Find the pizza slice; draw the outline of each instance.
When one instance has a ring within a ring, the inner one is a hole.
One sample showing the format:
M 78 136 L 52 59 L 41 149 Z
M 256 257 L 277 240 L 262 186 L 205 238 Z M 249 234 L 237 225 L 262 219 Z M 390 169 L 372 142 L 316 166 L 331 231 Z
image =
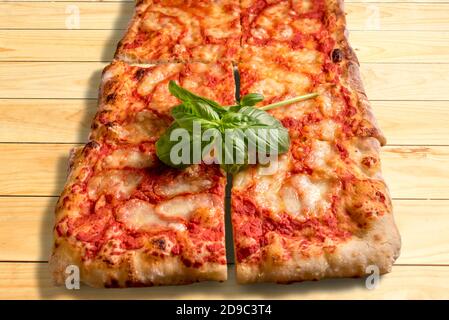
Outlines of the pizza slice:
M 131 66 L 121 62 L 114 62 L 104 70 L 98 112 L 95 118 L 90 143 L 77 149 L 72 154 L 68 179 L 57 205 L 54 233 L 55 240 L 50 265 L 53 277 L 57 285 L 65 284 L 67 266 L 79 267 L 82 282 L 95 287 L 124 287 L 181 284 L 207 280 L 223 281 L 227 278 L 224 225 L 224 204 L 226 176 L 218 166 L 200 164 L 191 166 L 184 170 L 169 168 L 160 162 L 155 153 L 155 140 L 171 123 L 168 112 L 170 107 L 177 103 L 166 90 L 167 81 L 174 80 L 196 92 L 225 104 L 233 100 L 234 83 L 231 64 L 203 65 L 199 63 L 185 64 L 168 64 L 150 67 Z M 210 83 L 210 79 L 215 79 L 221 83 L 216 87 Z
M 308 129 L 314 124 L 322 127 L 323 134 L 338 137 L 350 137 L 354 135 L 373 136 L 377 138 L 382 145 L 387 142 L 373 115 L 360 78 L 358 63 L 344 59 L 337 63 L 330 63 L 323 65 L 318 63 L 310 64 L 302 64 L 297 61 L 295 52 L 286 55 L 283 51 L 266 51 L 262 48 L 256 50 L 250 49 L 242 52 L 241 61 L 238 65 L 240 80 L 240 90 L 241 96 L 253 92 L 261 93 L 265 98 L 263 103 L 267 104 L 276 102 L 313 92 L 319 93 L 319 97 L 314 100 L 309 100 L 272 110 L 271 113 L 281 120 L 288 116 L 284 121 L 284 126 L 300 126 L 304 116 L 310 111 Z M 317 121 L 318 115 L 322 121 Z
M 119 44 L 116 53 L 116 58 L 133 63 L 182 62 L 210 62 L 226 60 L 231 61 L 237 59 L 239 51 L 241 33 L 240 28 L 240 8 L 238 0 L 202 0 L 198 1 L 158 0 L 156 1 L 143 1 L 138 4 L 134 16 L 126 34 Z
M 318 92 L 319 96 L 315 99 L 297 103 L 269 111 L 289 129 L 291 144 L 289 152 L 282 155 L 268 167 L 254 166 L 234 176 L 231 201 L 232 219 L 238 282 L 245 283 L 271 281 L 287 283 L 293 281 L 314 280 L 330 277 L 349 277 L 365 275 L 367 266 L 377 267 L 380 273 L 388 272 L 400 251 L 400 238 L 394 222 L 388 189 L 381 176 L 379 150 L 386 140 L 374 120 L 359 77 L 357 64 L 345 60 L 324 65 L 319 63 L 305 64 L 296 63 L 294 58 L 283 53 L 266 55 L 263 50 L 249 50 L 243 53 L 238 67 L 240 75 L 241 96 L 251 92 L 262 93 L 266 98 L 261 105 L 312 92 Z
M 348 60 L 356 61 L 356 56 L 348 44 L 345 27 L 346 23 L 342 0 L 303 0 L 293 1 L 283 0 L 279 1 L 261 0 L 242 0 L 241 5 L 242 37 L 243 51 L 250 49 L 256 51 L 262 49 L 267 52 L 278 53 L 282 52 L 288 55 L 294 55 L 298 63 L 319 63 L 338 62 L 344 57 Z

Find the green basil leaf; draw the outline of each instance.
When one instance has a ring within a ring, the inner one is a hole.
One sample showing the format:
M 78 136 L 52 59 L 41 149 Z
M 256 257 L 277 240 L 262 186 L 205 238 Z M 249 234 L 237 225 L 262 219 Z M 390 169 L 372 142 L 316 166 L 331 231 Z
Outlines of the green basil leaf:
M 180 142 L 178 141 L 171 141 L 170 137 L 172 132 L 176 129 L 180 128 L 177 123 L 173 123 L 159 139 L 156 143 L 156 154 L 161 161 L 165 164 L 172 167 L 180 169 L 184 168 L 188 166 L 187 164 L 176 164 L 172 162 L 171 156 L 171 152 L 172 148 Z M 191 141 L 187 142 L 191 144 Z
M 231 112 L 229 111 L 223 116 L 221 120 L 221 124 L 223 128 L 239 128 L 243 129 L 249 125 L 251 120 L 248 116 L 241 113 L 235 112 Z
M 171 80 L 169 83 L 169 92 L 174 96 L 183 102 L 192 102 L 194 101 L 199 102 L 199 101 L 208 105 L 218 114 L 222 114 L 226 113 L 226 109 L 221 106 L 221 105 L 214 101 L 200 96 L 198 96 L 187 90 L 177 85 L 175 81 Z
M 217 115 L 218 120 L 214 119 L 208 119 L 203 116 L 207 111 L 200 106 L 195 102 L 187 102 L 173 108 L 171 112 L 174 119 L 177 124 L 181 127 L 192 132 L 193 132 L 194 125 L 199 124 L 200 126 L 199 130 L 204 130 L 209 128 L 218 127 L 219 125 L 219 116 Z M 203 115 L 199 114 L 199 108 L 201 110 L 200 112 L 204 112 Z M 208 110 L 213 113 L 213 110 Z
M 262 110 L 252 107 L 245 106 L 247 107 L 242 107 L 239 111 L 239 113 L 248 117 L 248 121 L 253 125 L 261 126 L 265 126 L 278 128 L 283 127 L 280 121 L 279 121 L 268 113 Z
M 265 155 L 269 155 L 273 152 L 279 154 L 285 153 L 289 150 L 290 144 L 290 139 L 288 130 L 283 127 L 279 128 L 276 128 L 261 126 L 259 127 L 252 127 L 245 130 L 245 135 L 247 136 L 248 150 L 260 152 L 264 151 Z
M 221 168 L 227 172 L 232 174 L 236 173 L 243 168 L 248 165 L 248 150 L 246 140 L 243 130 L 229 129 L 225 133 L 225 137 L 222 142 L 222 155 L 220 163 Z
M 240 105 L 243 106 L 253 106 L 260 102 L 264 100 L 264 96 L 262 94 L 256 93 L 251 93 L 242 97 L 240 101 Z

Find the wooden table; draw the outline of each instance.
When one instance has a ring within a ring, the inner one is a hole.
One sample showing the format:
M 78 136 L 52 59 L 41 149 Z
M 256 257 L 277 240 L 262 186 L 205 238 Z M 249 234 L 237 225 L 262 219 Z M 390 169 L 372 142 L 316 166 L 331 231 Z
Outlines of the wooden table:
M 0 298 L 179 298 L 218 299 L 251 298 L 334 299 L 345 298 L 365 299 L 414 298 L 449 298 L 449 2 L 439 0 L 396 3 L 388 0 L 378 1 L 346 1 L 351 42 L 359 56 L 366 88 L 378 120 L 389 140 L 382 152 L 384 174 L 394 199 L 395 215 L 403 240 L 402 253 L 391 273 L 383 277 L 375 290 L 367 290 L 363 279 L 326 280 L 285 286 L 272 284 L 240 286 L 235 283 L 232 266 L 226 283 L 205 283 L 188 286 L 116 290 L 100 290 L 83 287 L 78 292 L 52 287 L 47 264 L 51 246 L 54 205 L 64 183 L 68 152 L 75 145 L 86 142 L 91 119 L 95 111 L 100 72 L 111 59 L 116 46 L 132 14 L 133 2 L 106 2 L 84 1 L 74 2 L 0 1 Z M 80 29 L 67 29 L 77 23 L 72 16 L 78 9 L 80 13 Z

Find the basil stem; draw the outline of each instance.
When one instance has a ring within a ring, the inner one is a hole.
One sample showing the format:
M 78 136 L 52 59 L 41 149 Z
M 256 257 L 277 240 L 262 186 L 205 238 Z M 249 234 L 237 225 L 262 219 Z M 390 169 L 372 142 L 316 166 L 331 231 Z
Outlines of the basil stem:
M 259 109 L 265 111 L 269 110 L 282 106 L 310 99 L 314 98 L 318 96 L 318 93 L 311 93 L 309 94 L 308 94 L 289 99 L 274 103 L 258 108 Z

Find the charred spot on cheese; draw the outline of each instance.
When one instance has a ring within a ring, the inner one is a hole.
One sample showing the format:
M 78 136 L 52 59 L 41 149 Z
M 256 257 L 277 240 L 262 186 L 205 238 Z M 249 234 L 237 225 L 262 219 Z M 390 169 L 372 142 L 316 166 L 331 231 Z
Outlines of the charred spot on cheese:
M 108 103 L 111 103 L 116 97 L 116 93 L 112 93 L 107 95 L 105 100 L 107 100 L 104 102 Z
M 161 250 L 165 250 L 166 248 L 166 241 L 162 238 L 158 238 L 160 239 L 156 239 L 152 240 L 153 244 L 154 244 Z
M 142 68 L 138 68 L 140 69 L 137 69 L 134 75 L 134 79 L 137 81 L 140 81 L 144 76 L 146 72 L 146 69 Z
M 92 140 L 90 141 L 85 145 L 84 150 L 87 151 L 91 149 L 96 149 L 100 148 L 100 144 L 96 141 Z
M 338 48 L 336 48 L 332 50 L 331 56 L 332 60 L 334 63 L 338 63 L 342 61 L 344 57 L 343 52 L 343 51 Z

